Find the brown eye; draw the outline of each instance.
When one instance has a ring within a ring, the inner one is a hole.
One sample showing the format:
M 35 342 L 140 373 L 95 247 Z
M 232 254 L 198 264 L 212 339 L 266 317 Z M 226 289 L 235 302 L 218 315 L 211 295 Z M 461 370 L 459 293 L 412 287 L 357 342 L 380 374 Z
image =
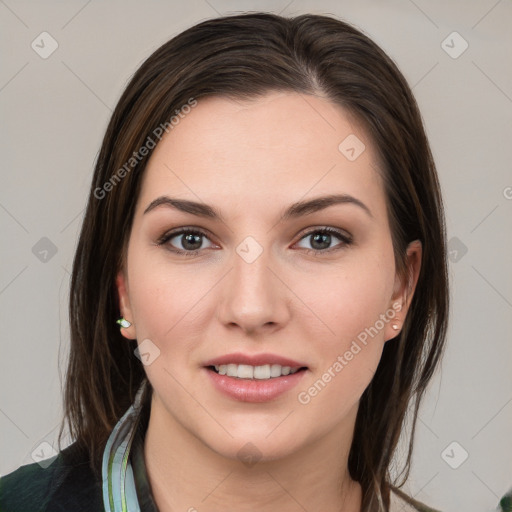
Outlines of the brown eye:
M 303 247 L 309 252 L 313 252 L 318 253 L 341 249 L 351 244 L 352 240 L 351 236 L 343 232 L 333 228 L 326 227 L 324 228 L 317 228 L 306 233 L 301 239 L 302 242 L 304 240 L 309 241 L 311 248 Z M 341 242 L 334 246 L 330 245 L 337 240 Z
M 174 253 L 188 255 L 196 255 L 206 247 L 202 247 L 204 240 L 209 240 L 206 234 L 202 231 L 189 229 L 179 229 L 165 234 L 157 242 L 158 245 L 166 245 Z

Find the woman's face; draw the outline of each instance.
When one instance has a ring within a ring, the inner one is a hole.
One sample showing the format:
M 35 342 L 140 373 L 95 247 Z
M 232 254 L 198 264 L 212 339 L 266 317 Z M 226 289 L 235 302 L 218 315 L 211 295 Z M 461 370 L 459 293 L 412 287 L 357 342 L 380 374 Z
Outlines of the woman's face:
M 360 397 L 374 375 L 385 342 L 398 334 L 407 310 L 400 281 L 397 277 L 383 185 L 377 171 L 378 159 L 367 135 L 342 109 L 323 98 L 289 93 L 270 93 L 259 99 L 241 102 L 215 97 L 201 100 L 157 145 L 147 167 L 137 202 L 124 270 L 117 279 L 122 314 L 134 324 L 123 332 L 126 337 L 137 338 L 144 366 L 154 391 L 152 411 L 170 430 L 190 434 L 217 453 L 233 459 L 244 445 L 265 459 L 278 458 L 306 449 L 322 439 L 337 440 L 351 436 Z M 416 276 L 419 266 L 421 246 L 411 245 L 408 260 Z M 267 378 L 281 373 L 287 362 L 303 369 L 287 376 Z M 210 365 L 219 367 L 219 372 L 236 372 L 235 376 L 218 375 Z M 338 201 L 319 201 L 336 196 Z M 183 234 L 184 227 L 194 233 Z

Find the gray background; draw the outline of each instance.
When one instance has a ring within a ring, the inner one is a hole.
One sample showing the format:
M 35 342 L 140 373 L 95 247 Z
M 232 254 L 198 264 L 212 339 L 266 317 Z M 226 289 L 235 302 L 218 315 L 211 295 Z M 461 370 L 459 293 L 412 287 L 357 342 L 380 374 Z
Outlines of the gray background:
M 70 269 L 94 163 L 110 114 L 128 79 L 146 57 L 169 38 L 198 21 L 235 11 L 264 10 L 290 15 L 308 12 L 334 14 L 360 27 L 391 55 L 408 79 L 419 102 L 435 156 L 446 203 L 453 305 L 448 345 L 442 368 L 432 383 L 419 419 L 412 472 L 405 490 L 415 497 L 445 511 L 493 511 L 500 497 L 512 483 L 512 275 L 511 270 L 512 241 L 512 73 L 510 63 L 512 51 L 512 4 L 509 0 L 449 1 L 404 0 L 376 1 L 241 1 L 209 0 L 136 2 L 132 1 L 28 1 L 0 0 L 2 64 L 0 71 L 0 106 L 2 115 L 0 213 L 1 234 L 0 301 L 1 328 L 0 385 L 0 474 L 6 474 L 22 464 L 41 460 L 52 453 L 61 414 L 61 389 L 59 361 L 63 372 L 68 348 L 67 307 Z M 51 39 L 39 35 L 46 30 L 59 46 L 47 59 L 40 56 L 51 49 Z

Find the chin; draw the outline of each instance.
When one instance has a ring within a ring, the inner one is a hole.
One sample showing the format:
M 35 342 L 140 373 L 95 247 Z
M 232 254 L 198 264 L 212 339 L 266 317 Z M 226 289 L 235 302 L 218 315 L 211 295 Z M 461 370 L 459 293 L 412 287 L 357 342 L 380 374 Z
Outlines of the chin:
M 304 428 L 299 438 L 297 433 L 299 429 L 290 419 L 286 419 L 281 425 L 280 423 L 286 415 L 277 415 L 273 414 L 271 419 L 253 415 L 230 420 L 232 421 L 222 423 L 223 427 L 212 429 L 210 424 L 202 423 L 197 430 L 192 427 L 191 433 L 203 444 L 218 454 L 229 459 L 239 459 L 252 456 L 257 459 L 266 460 L 273 460 L 287 457 L 300 450 L 306 442 Z
M 213 440 L 209 447 L 219 455 L 227 459 L 239 461 L 247 467 L 252 467 L 254 464 L 274 461 L 287 458 L 300 450 L 300 446 L 296 444 L 290 444 L 290 436 L 286 436 L 287 443 L 283 444 L 279 438 L 271 441 L 264 434 L 260 434 L 259 436 L 251 435 L 236 437 L 226 443 L 220 443 L 218 439 Z

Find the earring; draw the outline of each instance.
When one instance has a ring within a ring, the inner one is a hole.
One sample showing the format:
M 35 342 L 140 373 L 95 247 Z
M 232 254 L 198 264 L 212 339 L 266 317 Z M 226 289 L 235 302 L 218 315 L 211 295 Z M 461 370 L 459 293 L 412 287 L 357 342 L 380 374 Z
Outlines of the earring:
M 132 324 L 127 320 L 123 317 L 119 319 L 115 322 L 121 326 L 121 328 L 129 328 Z
M 394 323 L 391 325 L 394 330 L 399 330 L 399 325 L 396 323 Z

